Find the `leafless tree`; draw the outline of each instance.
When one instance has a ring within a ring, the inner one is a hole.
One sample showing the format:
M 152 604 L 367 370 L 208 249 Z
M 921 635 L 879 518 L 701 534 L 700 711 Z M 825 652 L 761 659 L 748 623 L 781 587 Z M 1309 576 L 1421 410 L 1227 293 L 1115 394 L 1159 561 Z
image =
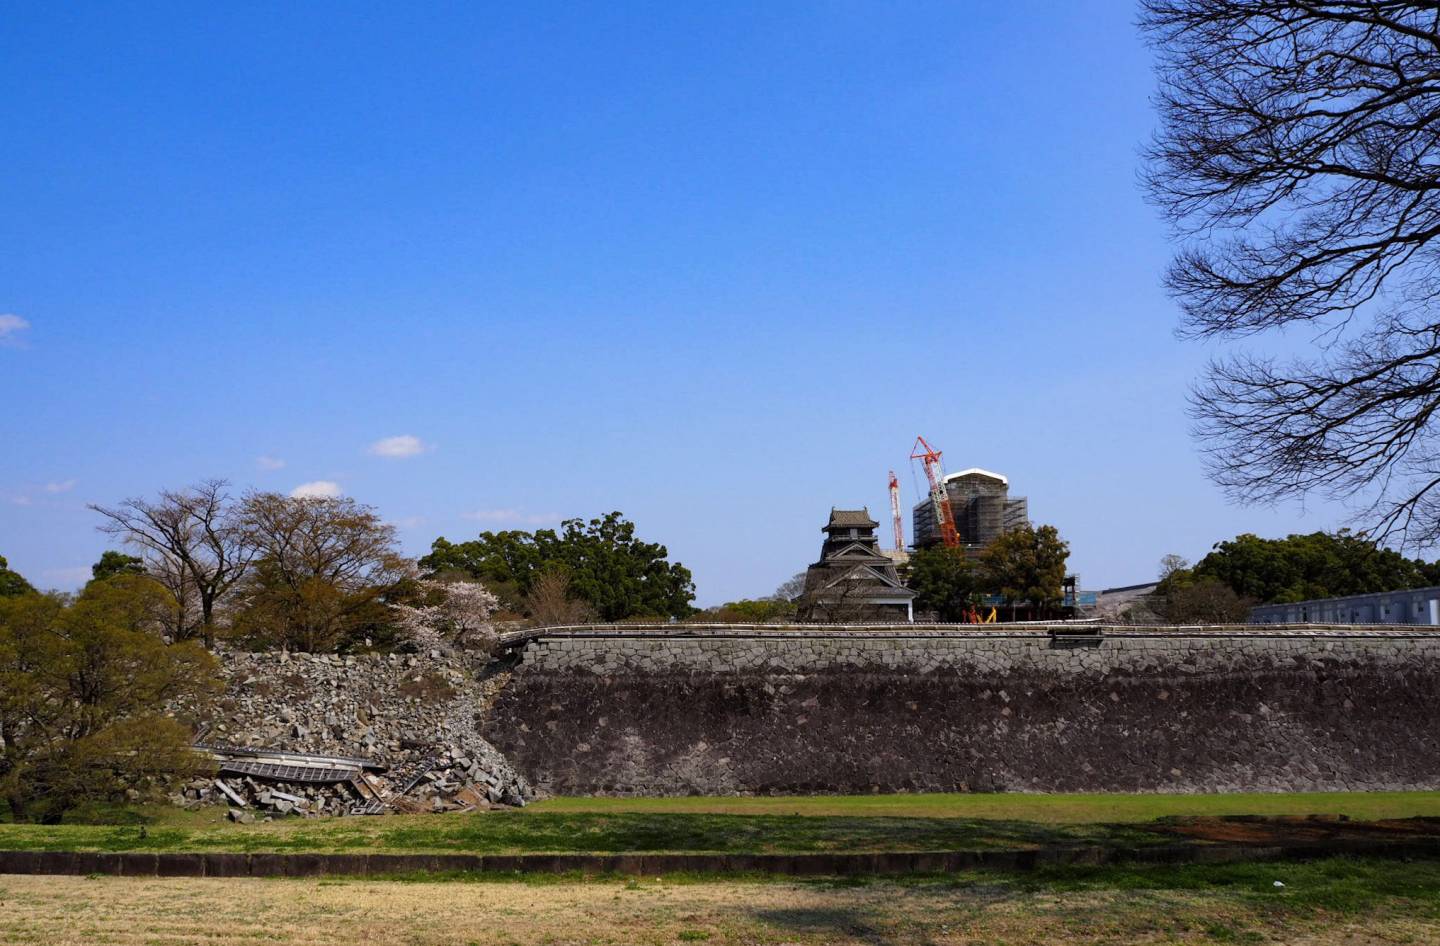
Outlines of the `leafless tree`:
M 1190 566 L 1188 560 L 1178 554 L 1170 553 L 1161 557 L 1158 567 L 1158 578 L 1162 583 L 1178 573 L 1186 571 Z
M 553 566 L 543 569 L 533 580 L 529 591 L 524 597 L 524 607 L 531 620 L 540 626 L 578 624 L 589 622 L 595 619 L 594 609 L 586 602 L 578 599 L 572 594 L 570 575 L 565 569 Z
M 1251 608 L 1258 603 L 1254 599 L 1242 596 L 1222 582 L 1210 579 L 1183 583 L 1173 588 L 1158 602 L 1160 613 L 1167 622 L 1175 624 L 1242 624 L 1248 621 Z
M 795 602 L 804 594 L 807 572 L 801 571 L 779 585 L 771 596 L 772 600 L 788 602 Z
M 329 650 L 356 628 L 394 618 L 381 599 L 411 572 L 413 565 L 395 551 L 395 528 L 383 522 L 373 508 L 349 498 L 294 498 L 272 493 L 249 493 L 241 504 L 240 529 L 257 558 L 245 587 L 242 612 L 237 619 L 246 635 L 306 651 Z
M 100 529 L 143 551 L 148 573 L 167 588 L 175 599 L 175 618 L 171 636 L 178 641 L 201 636 L 208 647 L 213 644 L 216 608 L 227 592 L 243 577 L 253 556 L 237 520 L 237 510 L 224 479 L 210 479 L 182 491 L 162 490 L 156 501 L 132 497 L 113 507 L 89 506 L 106 518 Z
M 1141 24 L 1158 53 L 1160 128 L 1149 151 L 1145 178 L 1150 193 L 1186 243 L 1167 273 L 1167 284 L 1183 309 L 1182 335 L 1232 341 L 1288 327 L 1304 329 L 1316 348 L 1305 358 L 1280 358 L 1251 351 L 1220 357 L 1193 394 L 1192 408 L 1212 476 L 1234 499 L 1265 502 L 1315 493 L 1350 502 L 1376 539 L 1394 538 L 1426 547 L 1440 541 L 1440 449 L 1433 422 L 1440 400 L 1440 199 L 1440 3 L 1378 0 L 1143 0 Z
M 847 575 L 827 584 L 823 583 L 798 598 L 798 620 L 804 622 L 831 623 L 853 623 L 878 619 L 877 609 L 867 592 L 870 586 L 863 578 Z

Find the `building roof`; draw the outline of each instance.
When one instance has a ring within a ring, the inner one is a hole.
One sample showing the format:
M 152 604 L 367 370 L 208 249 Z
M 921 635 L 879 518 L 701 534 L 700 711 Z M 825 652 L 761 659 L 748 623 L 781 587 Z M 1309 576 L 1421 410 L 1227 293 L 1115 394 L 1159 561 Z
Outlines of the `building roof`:
M 1147 593 L 1154 590 L 1160 584 L 1156 579 L 1151 581 L 1135 584 L 1102 589 L 1099 594 L 1106 595 L 1112 595 L 1129 592 L 1142 592 Z
M 908 588 L 897 578 L 869 566 L 859 564 L 837 573 L 821 586 L 822 591 L 837 587 L 842 581 L 869 583 L 851 586 L 849 592 L 860 597 L 872 597 L 880 595 L 913 599 L 918 593 Z
M 863 527 L 874 528 L 878 527 L 878 523 L 869 516 L 868 507 L 856 510 L 839 509 L 832 507 L 829 521 L 826 526 L 822 527 L 822 531 L 832 528 L 845 527 Z
M 968 469 L 946 475 L 944 478 L 944 482 L 972 475 L 978 475 L 997 480 L 1008 486 L 1008 479 L 1006 476 L 979 468 L 968 468 Z
M 890 558 L 879 549 L 868 546 L 863 541 L 853 541 L 841 548 L 832 550 L 822 558 L 821 564 L 842 560 L 851 561 L 865 560 L 875 562 L 892 562 Z
M 1440 597 L 1440 586 L 1429 586 L 1421 588 L 1399 589 L 1391 591 L 1366 593 L 1319 599 L 1310 599 L 1294 602 L 1280 602 L 1256 605 L 1251 612 L 1302 607 L 1333 605 L 1340 603 L 1356 603 L 1370 601 L 1380 601 L 1387 598 L 1404 597 L 1412 601 L 1415 597 L 1434 598 Z

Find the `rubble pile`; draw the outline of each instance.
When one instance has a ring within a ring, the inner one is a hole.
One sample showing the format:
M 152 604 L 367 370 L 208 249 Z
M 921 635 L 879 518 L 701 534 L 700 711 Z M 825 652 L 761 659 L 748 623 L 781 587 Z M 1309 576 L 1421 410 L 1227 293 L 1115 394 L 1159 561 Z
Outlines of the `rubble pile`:
M 482 810 L 498 806 L 523 807 L 534 794 L 522 776 L 510 781 L 484 770 L 475 761 L 451 749 L 423 762 L 388 771 L 357 768 L 344 771 L 348 777 L 337 779 L 293 781 L 264 772 L 267 764 L 248 760 L 265 757 L 264 751 L 238 756 L 224 750 L 210 747 L 207 751 L 221 759 L 218 778 L 194 778 L 171 800 L 180 807 L 194 808 L 209 804 L 229 805 L 231 819 L 247 824 L 261 817 L 285 815 L 356 815 L 381 814 L 389 811 L 436 812 Z M 354 762 L 310 755 L 312 761 Z M 263 771 L 236 771 L 249 766 Z
M 230 776 L 217 779 L 203 778 L 192 780 L 172 802 L 182 807 L 194 808 L 209 804 L 228 805 L 230 819 L 242 823 L 251 823 L 262 818 L 283 815 L 331 815 L 357 813 L 366 801 L 355 790 L 344 783 L 317 785 L 270 781 L 247 776 L 238 777 Z
M 219 778 L 194 780 L 172 799 L 180 805 L 228 804 L 235 820 L 298 814 L 376 814 L 388 811 L 439 812 L 523 805 L 536 794 L 524 777 L 477 730 L 503 679 L 479 674 L 465 656 L 433 651 L 427 654 L 340 655 L 232 652 L 220 654 L 227 689 L 202 722 L 202 748 L 218 760 Z

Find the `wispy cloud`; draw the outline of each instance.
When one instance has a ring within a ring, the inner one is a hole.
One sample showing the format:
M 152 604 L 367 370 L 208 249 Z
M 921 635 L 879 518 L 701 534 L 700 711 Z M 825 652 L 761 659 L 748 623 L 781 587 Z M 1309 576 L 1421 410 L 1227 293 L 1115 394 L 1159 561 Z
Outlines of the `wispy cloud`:
M 340 485 L 333 481 L 320 480 L 300 484 L 291 491 L 290 496 L 294 498 L 335 498 L 340 496 L 342 492 Z
M 465 512 L 461 514 L 462 518 L 477 521 L 487 522 L 535 525 L 553 523 L 558 523 L 561 518 L 557 513 L 529 514 L 509 507 L 499 509 L 484 509 Z
M 33 505 L 33 500 L 28 495 L 15 495 L 10 498 L 11 503 L 18 506 L 29 506 Z
M 266 455 L 262 455 L 256 459 L 256 466 L 262 470 L 269 471 L 280 470 L 286 466 L 286 462 L 284 459 Z
M 405 434 L 384 438 L 377 441 L 370 445 L 368 452 L 374 455 L 390 459 L 401 459 L 415 456 L 433 448 L 414 435 Z
M 19 344 L 21 334 L 30 328 L 30 324 L 27 320 L 16 314 L 0 314 L 0 344 Z
M 74 489 L 78 481 L 74 478 L 63 481 L 46 483 L 43 488 L 46 493 L 55 494 L 68 492 Z
M 415 528 L 425 523 L 425 517 L 416 515 L 404 517 L 394 520 L 395 525 L 402 528 Z

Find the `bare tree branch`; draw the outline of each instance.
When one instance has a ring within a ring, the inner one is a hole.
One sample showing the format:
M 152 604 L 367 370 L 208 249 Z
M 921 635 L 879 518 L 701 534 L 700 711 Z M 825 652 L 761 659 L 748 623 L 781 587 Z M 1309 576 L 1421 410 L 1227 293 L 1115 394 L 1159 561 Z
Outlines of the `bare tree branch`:
M 1433 311 L 1440 289 L 1440 3 L 1381 0 L 1143 0 L 1141 25 L 1158 52 L 1160 128 L 1150 146 L 1144 179 L 1151 196 L 1186 244 L 1165 276 L 1183 311 L 1182 335 L 1233 340 L 1301 323 L 1319 330 L 1316 356 L 1284 362 L 1243 353 L 1218 359 L 1192 395 L 1192 411 L 1212 476 L 1236 499 L 1256 503 L 1317 493 L 1355 504 L 1375 539 L 1393 538 L 1424 546 L 1440 543 L 1440 449 L 1432 422 L 1440 402 L 1440 327 Z
M 156 502 L 132 497 L 113 507 L 89 506 L 106 518 L 99 530 L 143 551 L 148 572 L 175 596 L 177 617 L 173 635 L 176 641 L 201 636 L 208 647 L 212 644 L 216 608 L 228 591 L 242 578 L 255 552 L 245 543 L 226 480 L 210 479 L 182 491 L 162 490 Z

